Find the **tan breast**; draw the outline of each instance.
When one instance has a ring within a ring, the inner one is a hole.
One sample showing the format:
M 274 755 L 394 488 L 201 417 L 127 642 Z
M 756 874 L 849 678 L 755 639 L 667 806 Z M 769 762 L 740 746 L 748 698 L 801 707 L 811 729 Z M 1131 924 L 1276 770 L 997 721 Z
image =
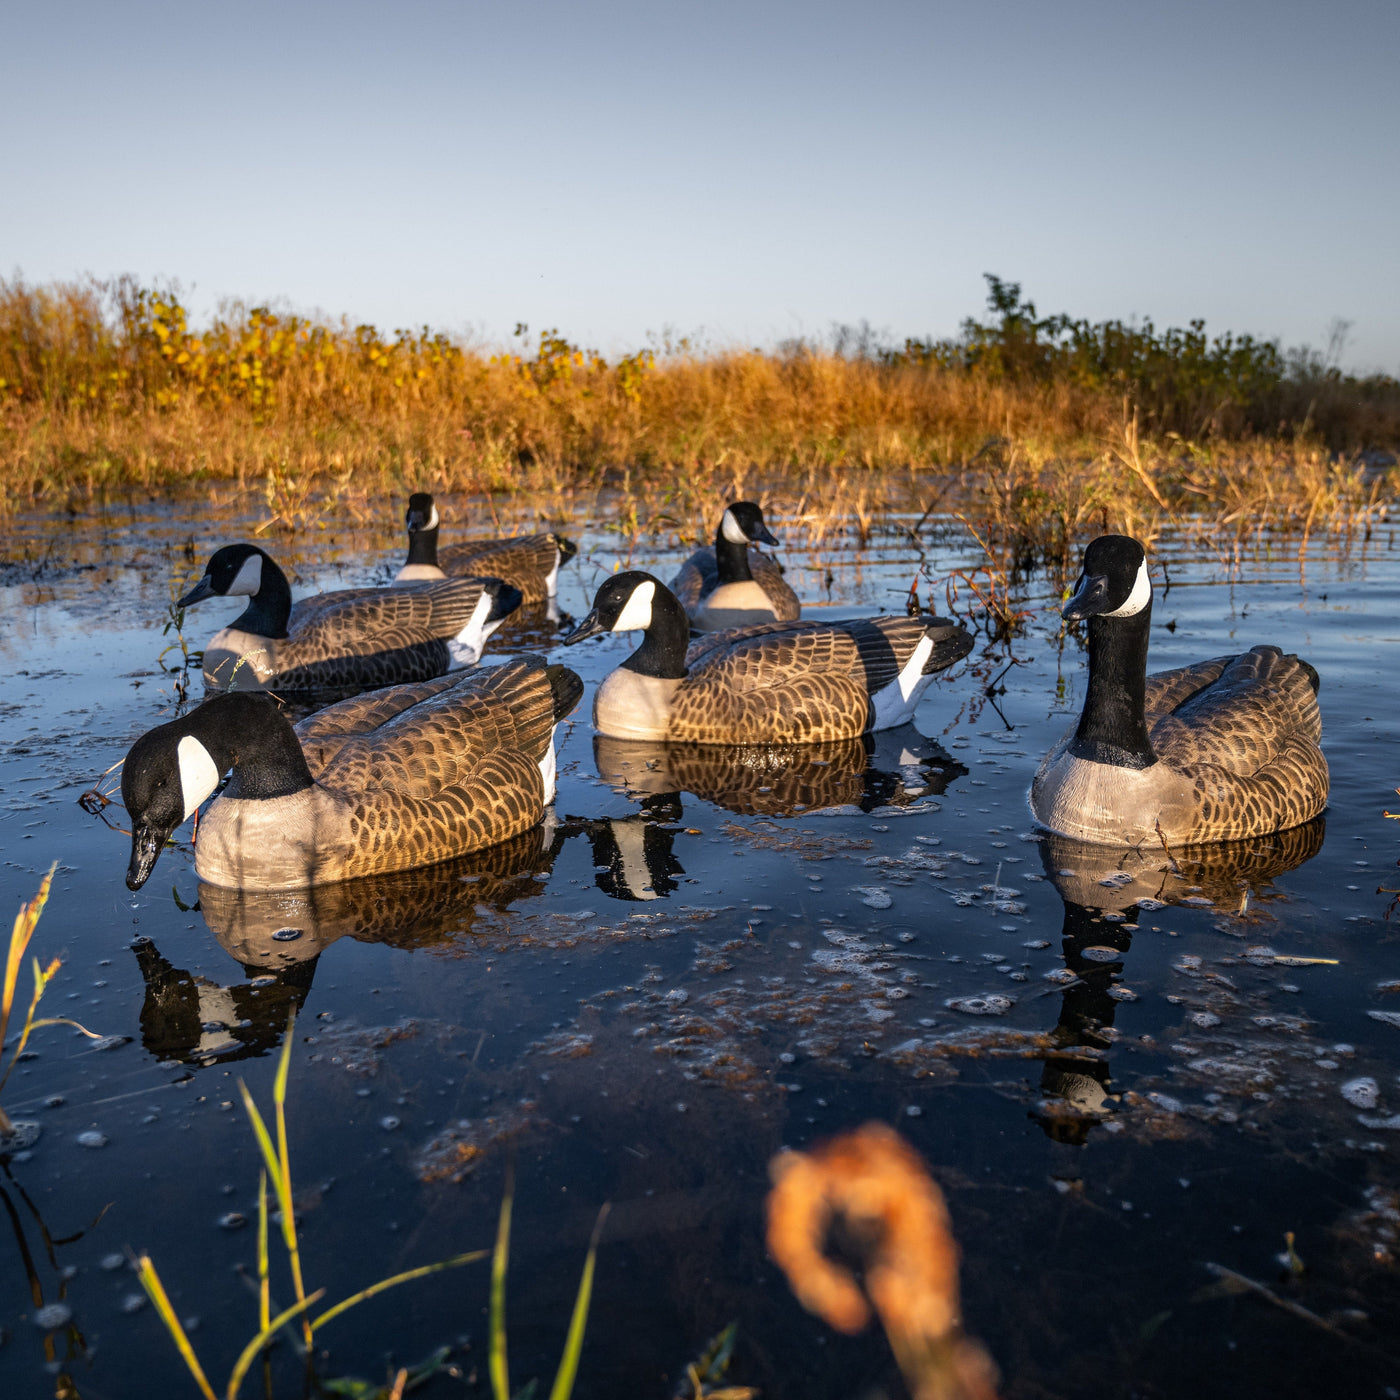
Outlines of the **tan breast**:
M 444 580 L 447 576 L 443 570 L 436 565 L 417 563 L 410 563 L 403 566 L 395 576 L 394 583 Z
M 353 806 L 349 800 L 318 785 L 286 797 L 257 800 L 218 798 L 199 827 L 194 869 L 201 880 L 231 888 L 274 890 L 291 889 L 345 878 L 347 861 L 352 853 L 349 824 Z
M 204 651 L 203 672 L 206 687 L 219 690 L 264 690 L 278 670 L 278 641 L 229 627 L 217 631 Z
M 667 738 L 673 699 L 682 681 L 644 676 L 625 668 L 620 668 L 607 675 L 596 693 L 594 705 L 594 724 L 599 733 L 619 738 L 643 740 L 663 740 Z
M 1038 822 L 1061 835 L 1088 842 L 1133 845 L 1144 842 L 1159 846 L 1158 825 L 1169 843 L 1189 840 L 1197 825 L 1197 802 L 1190 780 L 1161 762 L 1142 770 L 1086 761 L 1061 750 L 1053 751 L 1034 778 L 1030 796 L 1031 809 Z
M 751 580 L 720 585 L 713 590 L 692 613 L 692 623 L 699 631 L 717 631 L 734 627 L 751 626 L 776 620 L 776 612 L 769 596 L 758 582 Z

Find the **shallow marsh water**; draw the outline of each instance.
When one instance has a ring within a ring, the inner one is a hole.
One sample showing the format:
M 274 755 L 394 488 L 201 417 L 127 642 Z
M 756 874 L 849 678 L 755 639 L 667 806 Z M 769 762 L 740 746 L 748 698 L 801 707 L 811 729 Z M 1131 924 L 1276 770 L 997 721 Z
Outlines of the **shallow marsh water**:
M 97 1047 L 62 1027 L 40 1031 L 4 1096 L 14 1116 L 42 1124 L 40 1140 L 0 1174 L 0 1395 L 98 1398 L 194 1393 L 123 1252 L 150 1252 L 217 1385 L 253 1328 L 257 1150 L 239 1102 L 240 1076 L 265 1106 L 289 1009 L 298 1014 L 289 1107 L 307 1282 L 334 1298 L 390 1273 L 491 1242 L 507 1161 L 516 1160 L 516 1222 L 508 1284 L 512 1377 L 551 1377 L 597 1207 L 613 1201 L 577 1394 L 670 1396 L 686 1364 L 728 1322 L 740 1325 L 732 1378 L 771 1397 L 898 1396 L 899 1383 L 880 1337 L 839 1338 L 801 1313 L 761 1241 L 766 1159 L 875 1117 L 894 1123 L 933 1164 L 963 1250 L 968 1328 L 989 1345 L 1011 1396 L 1395 1394 L 1400 1390 L 1400 914 L 1385 918 L 1400 876 L 1400 555 L 1388 534 L 1341 547 L 1313 540 L 1304 577 L 1288 543 L 1225 558 L 1185 539 L 1156 550 L 1154 670 L 1268 641 L 1303 653 L 1323 674 L 1324 745 L 1333 771 L 1326 818 L 1298 833 L 1206 853 L 1119 852 L 1043 839 L 1032 829 L 1024 793 L 1039 756 L 1079 710 L 1085 657 L 1061 634 L 1055 580 L 1033 574 L 1023 583 L 1028 629 L 1007 647 L 983 641 L 928 693 L 915 726 L 860 746 L 752 760 L 679 760 L 593 740 L 591 687 L 632 644 L 621 637 L 562 651 L 548 619 L 511 630 L 487 650 L 548 645 L 590 682 L 590 698 L 560 733 L 560 789 L 553 822 L 493 853 L 303 898 L 240 896 L 199 886 L 185 828 L 143 891 L 123 885 L 129 844 L 76 802 L 135 736 L 169 714 L 174 679 L 157 665 L 168 602 L 218 543 L 250 534 L 252 523 L 185 504 L 18 523 L 0 560 L 0 909 L 7 918 L 55 860 L 59 871 L 33 950 L 65 958 L 42 1011 L 73 1016 L 108 1039 Z M 460 1350 L 422 1394 L 486 1393 L 484 1264 L 408 1285 L 326 1330 L 333 1373 L 379 1378 L 445 1343 Z M 915 558 L 903 521 L 878 521 L 870 542 L 785 555 L 803 599 L 845 616 L 900 607 Z M 391 530 L 271 537 L 300 593 L 386 578 L 398 540 Z M 561 577 L 561 606 L 577 617 L 609 570 L 611 538 L 597 522 L 575 521 L 582 556 Z M 924 528 L 933 576 L 980 561 L 955 527 Z M 185 626 L 192 648 L 232 617 L 237 604 L 193 610 Z M 1255 1280 L 1273 1293 L 1224 1291 L 1210 1264 Z M 1306 1269 L 1297 1279 L 1278 1260 L 1290 1230 Z M 61 1301 L 72 1320 L 46 1330 L 37 1311 Z M 297 1393 L 289 1358 L 278 1359 L 279 1394 Z

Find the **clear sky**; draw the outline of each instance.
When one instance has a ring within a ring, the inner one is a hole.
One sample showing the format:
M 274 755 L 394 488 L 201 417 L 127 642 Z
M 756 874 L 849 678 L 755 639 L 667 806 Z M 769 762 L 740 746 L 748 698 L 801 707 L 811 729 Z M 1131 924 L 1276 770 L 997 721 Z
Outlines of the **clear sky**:
M 0 270 L 38 282 L 89 273 L 179 278 L 201 312 L 227 295 L 347 315 L 389 328 L 423 323 L 502 342 L 519 320 L 615 353 L 667 328 L 715 343 L 765 343 L 864 319 L 893 335 L 947 335 L 984 304 L 983 271 L 1020 281 L 1041 308 L 1098 318 L 1137 315 L 1322 344 L 1335 317 L 1353 322 L 1346 363 L 1400 373 L 1400 4 L 1395 0 L 1092 0 L 623 3 L 479 0 L 237 0 L 4 0 L 0 17 Z

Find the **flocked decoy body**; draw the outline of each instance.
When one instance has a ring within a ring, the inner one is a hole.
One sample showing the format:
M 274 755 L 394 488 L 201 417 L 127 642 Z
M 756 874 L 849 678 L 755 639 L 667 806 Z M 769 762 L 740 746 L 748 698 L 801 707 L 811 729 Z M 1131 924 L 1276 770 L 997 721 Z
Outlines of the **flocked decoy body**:
M 714 631 L 737 626 L 750 626 L 772 621 L 793 621 L 801 616 L 801 605 L 776 560 L 750 545 L 762 542 L 776 547 L 779 542 L 768 529 L 759 505 L 745 500 L 730 505 L 722 515 L 713 546 L 696 550 L 669 584 L 697 631 Z
M 431 493 L 419 492 L 411 495 L 405 518 L 409 539 L 408 559 L 395 577 L 395 582 L 430 581 L 451 577 L 496 576 L 519 590 L 526 606 L 555 599 L 560 566 L 576 554 L 576 544 L 550 531 L 511 538 L 474 539 L 439 548 L 440 515 Z
M 214 596 L 247 596 L 249 605 L 235 621 L 215 634 L 204 651 L 203 676 L 209 690 L 350 690 L 421 681 L 476 663 L 490 634 L 521 604 L 519 590 L 497 578 L 472 578 L 385 588 L 332 591 L 293 603 L 286 575 L 264 551 L 248 543 L 224 546 L 211 557 L 204 576 L 176 605 L 182 609 Z
M 501 666 L 368 693 L 322 710 L 293 727 L 270 695 L 236 693 L 213 697 L 185 716 L 150 731 L 134 744 L 123 765 L 122 795 L 132 822 L 132 853 L 126 884 L 136 890 L 148 877 L 165 840 L 229 777 L 226 787 L 201 820 L 194 867 L 201 881 L 237 889 L 283 890 L 402 870 L 442 861 L 507 840 L 539 822 L 554 793 L 554 726 L 583 696 L 582 681 L 569 669 L 524 657 Z
M 1075 591 L 1062 612 L 1066 619 L 1089 619 L 1089 681 L 1082 717 L 1043 760 L 1030 788 L 1030 805 L 1036 820 L 1053 831 L 1083 841 L 1131 845 L 1164 840 L 1174 846 L 1246 838 L 1297 826 L 1321 813 L 1327 802 L 1328 766 L 1320 748 L 1321 722 L 1317 701 L 1318 675 L 1309 664 L 1270 645 L 1149 676 L 1146 672 L 1152 593 L 1143 546 L 1127 536 L 1105 535 L 1089 544 Z
M 641 647 L 601 683 L 594 700 L 594 724 L 599 733 L 619 738 L 714 744 L 806 743 L 848 738 L 906 723 L 935 675 L 966 655 L 973 645 L 969 633 L 953 622 L 929 616 L 878 617 L 847 622 L 779 622 L 711 634 L 688 646 L 689 622 L 676 596 L 652 575 L 631 571 L 612 576 L 599 588 L 592 611 L 565 641 L 567 646 L 606 632 L 644 631 Z

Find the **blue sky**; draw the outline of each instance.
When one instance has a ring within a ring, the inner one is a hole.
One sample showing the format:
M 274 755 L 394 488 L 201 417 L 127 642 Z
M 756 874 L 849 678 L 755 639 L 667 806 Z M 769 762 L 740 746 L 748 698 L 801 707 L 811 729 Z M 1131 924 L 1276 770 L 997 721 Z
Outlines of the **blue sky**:
M 863 319 L 894 336 L 950 334 L 984 303 L 983 271 L 1020 281 L 1041 308 L 1098 318 L 1137 315 L 1322 344 L 1335 317 L 1353 322 L 1346 363 L 1400 373 L 1400 83 L 1400 7 L 1391 0 L 1218 0 L 1214 3 L 726 3 L 340 3 L 224 4 L 8 0 L 0 27 L 0 273 L 36 281 L 122 272 L 181 279 L 198 311 L 230 295 L 398 326 L 425 323 L 499 343 L 519 320 L 616 353 L 668 328 L 715 343 L 766 343 Z

